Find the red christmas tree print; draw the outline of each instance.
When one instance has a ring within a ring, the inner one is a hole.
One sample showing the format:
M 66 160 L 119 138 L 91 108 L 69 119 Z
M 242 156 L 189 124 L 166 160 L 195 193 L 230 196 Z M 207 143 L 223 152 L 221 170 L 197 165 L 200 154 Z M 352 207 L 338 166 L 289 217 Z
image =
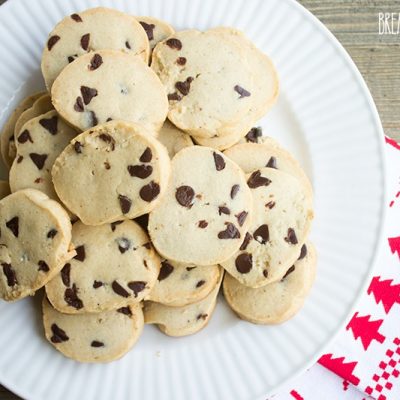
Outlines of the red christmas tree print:
M 397 253 L 400 259 L 400 237 L 394 237 L 392 238 L 388 238 L 389 245 L 392 253 L 393 254 Z
M 304 399 L 296 390 L 292 390 L 290 393 L 292 397 L 296 400 L 304 400 Z
M 369 294 L 373 294 L 377 304 L 382 303 L 387 315 L 395 303 L 400 303 L 400 284 L 392 284 L 393 280 L 380 280 L 381 276 L 375 276 L 372 280 L 367 292 Z
M 400 146 L 395 140 L 388 137 L 385 137 L 386 144 L 387 143 L 391 145 L 398 150 L 400 150 Z
M 364 316 L 359 316 L 357 311 L 349 323 L 346 327 L 346 331 L 347 330 L 351 329 L 354 337 L 356 339 L 360 338 L 362 342 L 364 349 L 367 350 L 373 339 L 380 343 L 384 342 L 385 338 L 379 331 L 380 326 L 383 322 L 383 320 L 370 321 L 370 315 Z
M 341 357 L 333 358 L 332 352 L 324 355 L 320 358 L 318 362 L 326 368 L 330 370 L 353 384 L 354 385 L 358 385 L 360 381 L 358 377 L 353 374 L 353 372 L 357 364 L 357 361 L 349 362 L 345 362 L 345 357 Z

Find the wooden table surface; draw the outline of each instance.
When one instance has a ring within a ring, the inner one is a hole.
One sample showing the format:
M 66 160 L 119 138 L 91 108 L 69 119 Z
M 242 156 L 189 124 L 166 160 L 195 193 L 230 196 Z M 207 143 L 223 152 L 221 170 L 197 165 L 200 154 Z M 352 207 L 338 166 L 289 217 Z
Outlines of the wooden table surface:
M 399 58 L 400 35 L 378 35 L 378 12 L 400 12 L 400 2 L 396 0 L 298 0 L 330 29 L 350 54 L 367 82 L 378 109 L 383 125 L 386 134 L 400 141 L 400 115 L 399 111 L 400 101 L 400 69 Z M 0 400 L 16 400 L 21 398 L 17 397 L 0 385 Z M 1 5 L 5 0 L 0 0 Z

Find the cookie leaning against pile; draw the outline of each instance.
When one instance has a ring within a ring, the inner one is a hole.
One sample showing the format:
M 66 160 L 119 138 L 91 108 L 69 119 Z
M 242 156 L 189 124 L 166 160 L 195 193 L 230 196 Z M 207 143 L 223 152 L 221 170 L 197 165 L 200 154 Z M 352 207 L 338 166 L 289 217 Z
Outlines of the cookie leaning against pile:
M 100 7 L 68 15 L 53 28 L 44 47 L 41 68 L 49 93 L 40 93 L 24 99 L 5 124 L 1 139 L 3 161 L 10 170 L 9 183 L 1 181 L 0 213 L 0 298 L 11 301 L 30 295 L 45 285 L 42 307 L 45 335 L 49 342 L 64 355 L 80 362 L 107 362 L 117 359 L 129 351 L 141 335 L 144 323 L 153 324 L 169 336 L 184 336 L 198 332 L 211 321 L 221 286 L 228 304 L 241 319 L 260 324 L 280 323 L 291 317 L 301 308 L 314 280 L 317 254 L 308 237 L 313 213 L 311 184 L 298 162 L 272 138 L 260 138 L 261 130 L 253 127 L 275 102 L 279 91 L 278 75 L 270 59 L 241 32 L 233 28 L 221 27 L 205 31 L 189 30 L 176 32 L 167 22 L 151 17 L 136 17 L 114 10 Z

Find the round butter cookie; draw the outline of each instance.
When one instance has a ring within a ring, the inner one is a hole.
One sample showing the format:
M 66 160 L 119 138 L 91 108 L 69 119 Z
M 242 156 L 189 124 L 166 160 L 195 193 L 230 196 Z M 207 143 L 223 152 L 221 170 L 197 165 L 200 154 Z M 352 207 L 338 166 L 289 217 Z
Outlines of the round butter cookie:
M 1 153 L 2 159 L 6 167 L 10 168 L 15 157 L 16 151 L 14 143 L 15 138 L 14 135 L 15 126 L 16 122 L 22 113 L 31 107 L 37 99 L 44 95 L 44 91 L 33 95 L 29 96 L 22 100 L 6 121 L 3 128 L 1 132 L 0 140 L 1 148 Z
M 150 51 L 146 33 L 134 17 L 116 10 L 102 7 L 98 7 L 79 12 L 66 17 L 58 23 L 50 33 L 42 55 L 41 67 L 47 88 L 50 90 L 56 78 L 66 66 L 80 56 L 84 54 L 106 49 L 118 50 L 135 55 L 147 63 Z
M 112 50 L 104 50 L 85 54 L 63 69 L 52 86 L 51 94 L 54 106 L 61 116 L 72 125 L 79 129 L 84 130 L 111 120 L 121 120 L 138 123 L 148 128 L 150 133 L 155 134 L 160 129 L 166 118 L 168 110 L 168 102 L 165 89 L 157 76 L 145 62 L 133 54 Z
M 220 275 L 220 271 L 218 265 L 206 266 L 199 267 L 192 264 L 185 264 L 167 260 L 161 261 L 161 268 L 156 282 L 150 293 L 145 299 L 171 306 L 179 307 L 198 302 L 210 293 L 217 283 Z
M 60 352 L 65 356 L 80 362 L 91 363 L 103 363 L 119 359 L 130 350 L 140 337 L 144 326 L 143 313 L 140 304 L 134 304 L 115 310 L 94 314 L 87 313 L 76 315 L 63 314 L 53 308 L 45 296 L 42 303 L 43 314 L 43 321 L 46 339 Z
M 144 309 L 144 315 L 145 323 L 150 324 L 155 324 L 165 335 L 178 337 L 190 335 L 196 333 L 205 327 L 208 323 L 216 306 L 218 293 L 220 288 L 224 273 L 222 268 L 219 267 L 219 275 L 217 283 L 210 293 L 204 298 L 198 302 L 181 307 L 174 307 L 158 303 L 150 302 L 145 302 Z
M 14 136 L 17 137 L 20 133 L 22 128 L 25 123 L 32 119 L 48 112 L 54 109 L 53 104 L 52 106 L 51 98 L 49 94 L 45 94 L 36 100 L 31 107 L 22 113 L 16 122 L 14 132 Z M 17 144 L 14 145 L 17 147 Z
M 153 17 L 147 16 L 140 16 L 136 18 L 142 26 L 146 33 L 148 38 L 151 51 L 155 47 L 157 43 L 167 38 L 176 32 L 171 25 L 164 21 Z
M 224 154 L 237 164 L 246 173 L 250 173 L 258 169 L 265 167 L 271 167 L 287 173 L 299 179 L 308 192 L 311 197 L 313 192 L 311 182 L 300 165 L 290 152 L 285 149 L 275 140 L 268 136 L 259 137 L 257 131 L 253 130 L 248 133 L 249 142 L 245 143 L 239 143 L 225 150 Z
M 256 288 L 280 280 L 297 258 L 301 248 L 307 238 L 313 217 L 312 200 L 299 180 L 284 172 L 273 168 L 263 168 L 247 175 L 247 183 L 251 190 L 254 201 L 254 210 L 251 224 L 237 253 L 221 264 L 231 275 L 244 285 Z
M 150 213 L 148 228 L 153 244 L 159 253 L 166 259 L 186 263 L 190 263 L 201 266 L 214 265 L 226 260 L 238 250 L 250 225 L 252 206 L 252 196 L 244 175 L 238 166 L 221 153 L 213 149 L 199 146 L 192 146 L 181 150 L 172 160 L 171 178 L 164 196 L 156 208 Z
M 186 147 L 193 146 L 193 142 L 190 136 L 176 127 L 171 123 L 167 119 L 159 132 L 157 138 L 167 149 L 171 160 L 177 152 Z
M 279 324 L 291 318 L 300 310 L 304 303 L 306 297 L 310 291 L 315 278 L 317 257 L 314 246 L 309 242 L 302 246 L 299 258 L 287 271 L 284 277 L 279 281 L 264 286 L 259 288 L 251 288 L 241 284 L 237 280 L 227 273 L 224 278 L 223 285 L 224 297 L 229 305 L 239 317 L 250 322 L 260 324 Z
M 131 219 L 150 212 L 159 202 L 167 186 L 170 169 L 170 162 L 167 151 L 143 126 L 121 121 L 113 121 L 102 125 L 98 126 L 75 137 L 55 161 L 52 170 L 52 177 L 57 195 L 68 208 L 72 212 L 86 225 L 99 225 L 124 219 Z
M 71 235 L 71 224 L 67 212 L 56 202 L 50 199 L 42 192 L 32 189 L 26 189 L 14 193 L 0 200 L 0 229 L 1 233 L 0 242 L 0 298 L 9 301 L 16 300 L 34 294 L 35 291 L 43 286 L 59 272 L 65 263 L 75 255 L 75 251 L 70 251 Z
M 54 109 L 38 117 L 32 119 L 25 123 L 16 137 L 15 143 L 17 148 L 17 154 L 10 171 L 10 185 L 12 193 L 27 188 L 37 189 L 43 192 L 53 199 L 58 200 L 52 181 L 51 174 L 51 169 L 55 160 L 78 132 L 60 118 Z
M 78 254 L 64 266 L 60 273 L 46 285 L 46 292 L 49 300 L 58 311 L 65 313 L 101 312 L 118 308 L 130 304 L 140 302 L 145 296 L 149 294 L 154 285 L 160 270 L 160 261 L 150 243 L 147 235 L 138 224 L 130 220 L 126 220 L 98 226 L 88 226 L 79 221 L 72 226 L 72 241 Z
M 230 134 L 235 128 L 236 124 L 246 116 L 252 105 L 252 95 L 255 83 L 244 49 L 227 35 L 213 30 L 202 32 L 195 30 L 178 31 L 169 38 L 157 44 L 153 51 L 151 66 L 158 75 L 166 88 L 170 105 L 168 117 L 176 126 L 193 136 L 208 138 Z

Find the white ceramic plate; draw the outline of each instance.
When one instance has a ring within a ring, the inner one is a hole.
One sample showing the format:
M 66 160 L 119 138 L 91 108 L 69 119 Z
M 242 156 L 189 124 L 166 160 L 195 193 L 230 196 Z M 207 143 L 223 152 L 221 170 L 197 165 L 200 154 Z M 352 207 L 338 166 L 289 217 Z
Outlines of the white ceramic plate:
M 261 122 L 265 133 L 278 139 L 297 156 L 312 179 L 315 190 L 315 221 L 311 235 L 319 254 L 319 270 L 314 289 L 303 310 L 291 321 L 281 326 L 257 326 L 238 320 L 221 300 L 208 327 L 198 334 L 191 337 L 176 339 L 165 337 L 153 327 L 147 327 L 137 346 L 120 361 L 105 365 L 88 365 L 75 363 L 59 354 L 44 340 L 37 301 L 31 299 L 12 304 L 0 303 L 0 382 L 26 399 L 39 400 L 83 399 L 88 400 L 121 400 L 137 398 L 146 400 L 247 399 L 263 399 L 285 381 L 302 371 L 318 357 L 348 316 L 370 274 L 384 219 L 385 180 L 384 176 L 383 135 L 378 115 L 366 86 L 351 59 L 331 34 L 308 12 L 292 0 L 134 0 L 9 0 L 0 10 L 0 124 L 4 122 L 14 106 L 26 95 L 43 87 L 39 66 L 41 53 L 49 31 L 65 15 L 97 5 L 110 6 L 137 15 L 151 15 L 165 19 L 179 29 L 191 27 L 203 29 L 220 25 L 229 25 L 241 29 L 275 61 L 281 80 L 281 94 L 277 105 Z

